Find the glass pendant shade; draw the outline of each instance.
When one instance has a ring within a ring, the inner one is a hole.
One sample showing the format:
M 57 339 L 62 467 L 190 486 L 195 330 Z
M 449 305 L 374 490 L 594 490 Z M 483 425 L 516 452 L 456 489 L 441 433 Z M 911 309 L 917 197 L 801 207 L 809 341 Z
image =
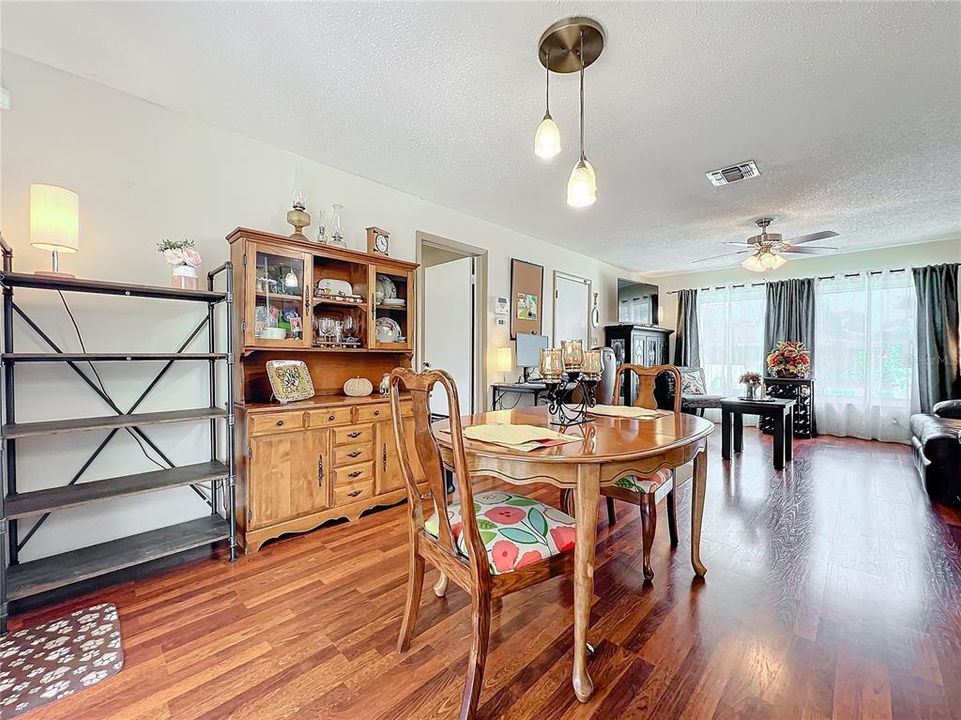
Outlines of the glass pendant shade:
M 753 254 L 741 262 L 741 266 L 747 270 L 755 272 L 765 272 L 766 268 L 759 261 L 758 255 Z
M 559 128 L 548 111 L 538 126 L 535 134 L 534 145 L 534 151 L 537 156 L 544 159 L 548 159 L 552 158 L 561 152 L 561 145 Z
M 569 206 L 576 208 L 588 207 L 596 201 L 597 184 L 595 170 L 583 156 L 574 167 L 570 176 L 567 189 L 567 202 Z

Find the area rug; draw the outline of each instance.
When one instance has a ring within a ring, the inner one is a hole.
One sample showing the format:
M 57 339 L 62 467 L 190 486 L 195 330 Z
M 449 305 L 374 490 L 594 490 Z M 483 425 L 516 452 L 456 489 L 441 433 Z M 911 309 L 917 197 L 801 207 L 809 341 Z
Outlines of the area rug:
M 115 674 L 123 667 L 124 659 L 117 609 L 114 604 L 101 604 L 74 612 L 62 618 L 0 637 L 0 720 L 11 720 L 30 710 L 74 694 Z

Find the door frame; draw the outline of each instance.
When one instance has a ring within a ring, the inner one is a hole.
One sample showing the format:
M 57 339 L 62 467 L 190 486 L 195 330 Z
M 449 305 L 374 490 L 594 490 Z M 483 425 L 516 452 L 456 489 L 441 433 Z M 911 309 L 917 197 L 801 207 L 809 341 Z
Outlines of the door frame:
M 424 326 L 425 308 L 425 270 L 422 264 L 422 249 L 424 245 L 453 252 L 473 259 L 472 325 L 473 323 L 471 358 L 472 391 L 470 408 L 460 408 L 465 413 L 486 409 L 487 383 L 488 372 L 485 351 L 487 344 L 487 314 L 484 300 L 487 296 L 487 284 L 488 250 L 423 231 L 417 230 L 415 236 L 417 269 L 416 320 L 416 343 L 414 361 L 416 366 L 420 367 L 425 355 L 425 330 Z
M 558 346 L 561 339 L 557 337 L 557 330 L 556 326 L 557 316 L 558 282 L 560 278 L 581 283 L 587 286 L 587 295 L 588 299 L 585 313 L 587 333 L 585 350 L 590 349 L 592 342 L 592 331 L 593 327 L 591 321 L 593 293 L 593 283 L 591 279 L 586 278 L 562 271 L 554 270 L 553 275 L 552 329 L 551 341 L 553 346 Z

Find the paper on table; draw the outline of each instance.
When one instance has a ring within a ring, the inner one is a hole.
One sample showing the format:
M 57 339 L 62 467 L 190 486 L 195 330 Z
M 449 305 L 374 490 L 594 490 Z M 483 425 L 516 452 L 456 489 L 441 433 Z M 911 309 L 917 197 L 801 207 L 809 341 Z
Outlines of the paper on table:
M 464 429 L 463 434 L 469 439 L 514 447 L 535 443 L 542 446 L 546 445 L 576 441 L 583 438 L 566 435 L 548 428 L 519 424 L 484 424 L 471 426 Z
M 632 406 L 598 405 L 587 409 L 588 414 L 627 418 L 634 419 L 654 419 L 667 415 L 668 412 Z

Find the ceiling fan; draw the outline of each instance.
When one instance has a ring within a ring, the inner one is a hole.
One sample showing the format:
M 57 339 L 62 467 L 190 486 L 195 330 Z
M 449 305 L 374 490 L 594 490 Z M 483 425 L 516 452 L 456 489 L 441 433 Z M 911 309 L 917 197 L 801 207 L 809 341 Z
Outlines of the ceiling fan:
M 761 230 L 760 234 L 752 236 L 742 242 L 728 242 L 724 244 L 739 246 L 746 249 L 699 259 L 692 261 L 696 263 L 723 257 L 751 254 L 740 263 L 746 269 L 757 272 L 764 272 L 778 268 L 787 263 L 783 253 L 815 255 L 830 254 L 838 249 L 834 247 L 820 246 L 798 247 L 798 245 L 838 236 L 836 231 L 821 231 L 785 240 L 781 234 L 766 232 L 773 218 L 760 218 L 755 222 Z

